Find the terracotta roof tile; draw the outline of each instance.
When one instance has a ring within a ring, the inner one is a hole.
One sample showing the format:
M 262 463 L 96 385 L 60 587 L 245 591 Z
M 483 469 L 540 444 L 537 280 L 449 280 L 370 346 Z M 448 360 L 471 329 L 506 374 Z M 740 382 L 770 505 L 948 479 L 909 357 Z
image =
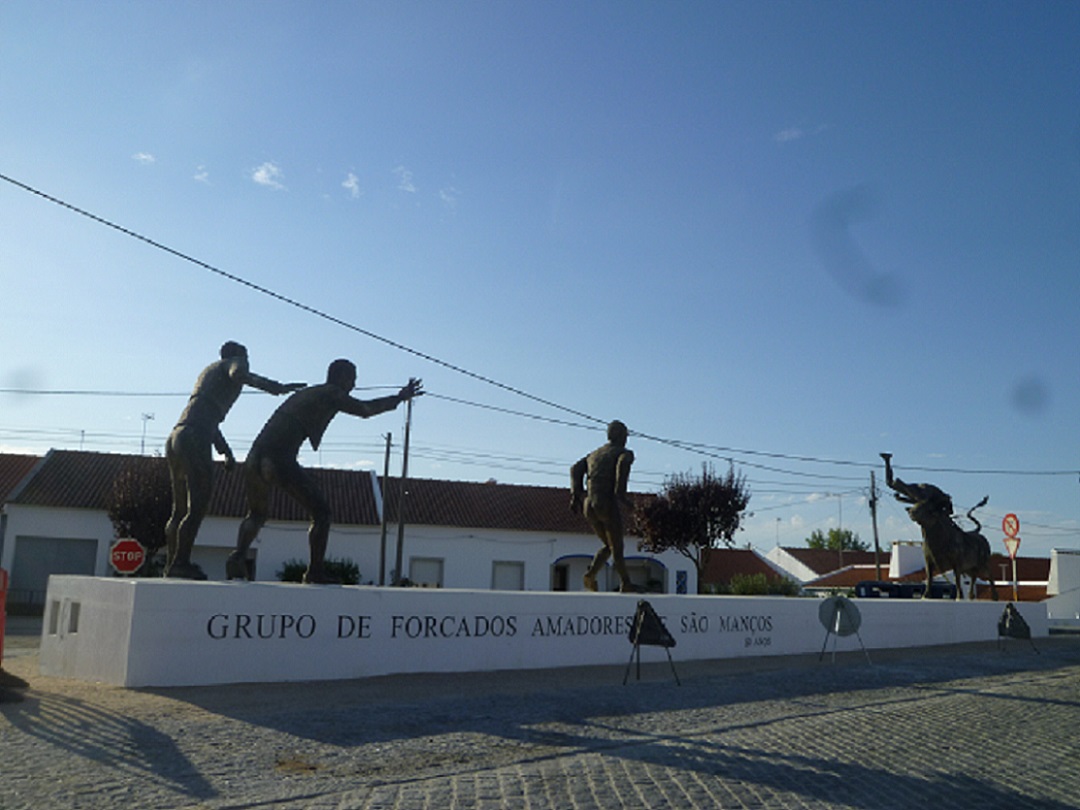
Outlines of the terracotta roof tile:
M 165 458 L 75 451 L 55 450 L 50 451 L 11 503 L 77 509 L 104 509 L 114 480 L 124 470 L 133 465 L 165 466 Z M 318 482 L 329 502 L 336 522 L 353 525 L 379 524 L 370 474 L 365 472 L 338 470 L 313 469 L 308 471 Z M 217 463 L 214 488 L 208 514 L 229 517 L 242 517 L 247 510 L 240 467 L 226 474 L 223 463 Z M 275 489 L 271 494 L 270 520 L 303 521 L 309 519 L 303 509 L 282 491 Z
M 584 534 L 592 533 L 582 515 L 569 510 L 569 487 L 561 488 L 420 479 L 409 479 L 406 519 L 411 524 Z M 114 479 L 130 465 L 166 465 L 164 458 L 53 449 L 42 459 L 27 457 L 27 470 L 40 461 L 38 468 L 17 493 L 12 503 L 78 509 L 103 509 Z M 307 472 L 316 480 L 329 501 L 334 523 L 354 525 L 378 525 L 380 521 L 370 472 L 307 467 Z M 241 518 L 247 510 L 241 467 L 227 473 L 219 461 L 216 465 L 215 484 L 208 515 Z M 271 520 L 305 521 L 309 518 L 300 505 L 276 487 L 271 492 Z M 387 487 L 388 520 L 396 524 L 401 479 L 391 478 Z
M 739 575 L 748 575 L 763 574 L 770 579 L 781 579 L 783 576 L 752 550 L 719 548 L 709 550 L 702 578 L 704 584 L 730 584 L 732 577 Z
M 26 477 L 41 460 L 40 456 L 0 453 L 0 507 L 5 503 L 12 492 Z
M 410 524 L 587 534 L 592 533 L 582 514 L 569 510 L 569 487 L 562 488 L 422 479 L 408 479 L 405 520 Z M 386 486 L 387 518 L 392 522 L 397 523 L 402 479 L 392 477 Z
M 875 561 L 875 553 L 871 551 L 845 551 L 841 553 L 835 550 L 814 549 L 807 547 L 786 547 L 783 549 L 800 562 L 819 574 L 825 574 L 843 567 L 855 565 L 873 565 Z M 889 562 L 889 552 L 882 550 L 881 555 L 881 565 L 887 566 Z

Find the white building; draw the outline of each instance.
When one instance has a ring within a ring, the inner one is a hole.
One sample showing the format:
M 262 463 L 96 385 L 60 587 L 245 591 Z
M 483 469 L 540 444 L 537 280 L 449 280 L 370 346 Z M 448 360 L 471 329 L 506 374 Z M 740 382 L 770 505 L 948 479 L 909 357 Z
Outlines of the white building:
M 417 479 L 408 481 L 400 557 L 403 574 L 414 584 L 435 587 L 538 591 L 581 590 L 582 575 L 600 544 L 580 514 L 569 511 L 569 488 Z M 0 565 L 11 573 L 9 604 L 41 605 L 49 574 L 112 575 L 108 552 L 116 534 L 104 507 L 116 477 L 125 470 L 166 464 L 161 458 L 56 450 L 30 464 L 27 456 L 0 455 Z M 327 558 L 347 558 L 358 564 L 362 584 L 392 583 L 397 560 L 401 495 L 400 479 L 390 478 L 384 487 L 373 472 L 311 469 L 330 502 L 333 518 Z M 235 545 L 238 526 L 246 510 L 240 468 L 227 473 L 219 463 L 209 511 L 198 535 L 192 559 L 213 579 L 224 579 L 225 560 Z M 308 560 L 307 514 L 282 491 L 273 492 L 270 518 L 251 550 L 255 580 L 273 580 L 287 560 Z M 664 593 L 697 593 L 696 572 L 687 558 L 675 552 L 653 555 L 637 553 L 637 538 L 627 537 L 627 564 L 634 582 L 646 590 Z M 606 589 L 617 587 L 617 576 L 609 569 L 600 586 Z M 383 547 L 383 514 L 388 518 Z

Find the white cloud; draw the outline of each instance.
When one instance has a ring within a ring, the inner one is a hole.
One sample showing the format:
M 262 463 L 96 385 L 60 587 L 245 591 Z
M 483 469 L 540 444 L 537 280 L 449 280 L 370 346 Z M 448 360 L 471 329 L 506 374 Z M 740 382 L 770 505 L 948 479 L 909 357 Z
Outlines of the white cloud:
M 132 155 L 133 160 L 144 165 L 149 165 L 155 163 L 156 159 L 152 154 L 144 152 L 138 152 Z
M 272 162 L 266 162 L 253 170 L 252 179 L 257 184 L 276 189 L 283 189 L 286 187 L 280 182 L 283 177 L 283 174 L 280 168 Z
M 415 193 L 417 189 L 413 182 L 413 177 L 412 172 L 403 166 L 400 165 L 392 171 L 399 177 L 398 189 L 408 193 Z
M 808 131 L 800 127 L 791 127 L 783 129 L 773 135 L 773 140 L 778 143 L 787 143 L 798 140 L 819 135 L 829 130 L 829 124 L 820 124 Z
M 196 169 L 193 179 L 199 182 L 209 184 L 209 176 L 208 171 L 205 167 L 200 165 Z
M 358 177 L 354 173 L 349 172 L 346 178 L 342 183 L 342 185 L 349 193 L 352 198 L 355 199 L 362 195 Z
M 445 206 L 451 209 L 456 209 L 459 196 L 459 191 L 452 186 L 439 190 L 439 196 Z

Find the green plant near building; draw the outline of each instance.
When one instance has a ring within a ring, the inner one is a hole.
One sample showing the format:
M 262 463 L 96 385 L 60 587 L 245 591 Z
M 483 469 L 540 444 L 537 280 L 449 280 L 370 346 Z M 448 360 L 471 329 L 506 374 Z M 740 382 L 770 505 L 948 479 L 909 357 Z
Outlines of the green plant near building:
M 767 577 L 763 572 L 754 574 L 735 574 L 730 581 L 730 595 L 768 595 L 797 596 L 800 590 L 799 585 L 789 578 Z
M 358 565 L 349 558 L 341 559 L 327 559 L 324 564 L 327 575 L 331 579 L 347 585 L 359 585 L 360 573 Z M 286 561 L 281 568 L 275 575 L 280 582 L 301 582 L 308 565 L 306 561 L 294 558 Z

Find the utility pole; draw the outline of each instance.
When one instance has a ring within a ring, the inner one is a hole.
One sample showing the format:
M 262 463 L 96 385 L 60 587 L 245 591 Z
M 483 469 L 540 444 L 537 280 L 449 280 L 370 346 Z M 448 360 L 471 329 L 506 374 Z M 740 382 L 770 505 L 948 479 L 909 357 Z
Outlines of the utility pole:
M 387 529 L 387 503 L 386 498 L 391 448 L 391 436 L 389 432 L 386 436 L 386 446 L 383 476 L 381 490 L 381 529 L 379 575 L 378 584 L 382 587 L 385 583 L 386 559 Z
M 412 407 L 413 401 L 410 397 L 407 404 L 406 419 L 403 448 L 403 464 L 398 505 L 398 528 L 395 561 L 395 574 L 393 584 L 398 586 L 402 579 L 403 550 L 406 510 L 406 502 L 408 478 L 408 464 Z
M 141 416 L 143 423 L 142 439 L 141 444 L 140 455 L 145 455 L 145 443 L 147 422 L 154 419 L 155 415 L 152 413 L 147 413 L 143 412 Z
M 882 581 L 879 538 L 877 520 L 877 511 L 876 511 L 878 495 L 876 485 L 874 469 L 870 471 L 870 489 L 869 502 L 871 513 L 874 538 L 876 577 L 876 581 Z

